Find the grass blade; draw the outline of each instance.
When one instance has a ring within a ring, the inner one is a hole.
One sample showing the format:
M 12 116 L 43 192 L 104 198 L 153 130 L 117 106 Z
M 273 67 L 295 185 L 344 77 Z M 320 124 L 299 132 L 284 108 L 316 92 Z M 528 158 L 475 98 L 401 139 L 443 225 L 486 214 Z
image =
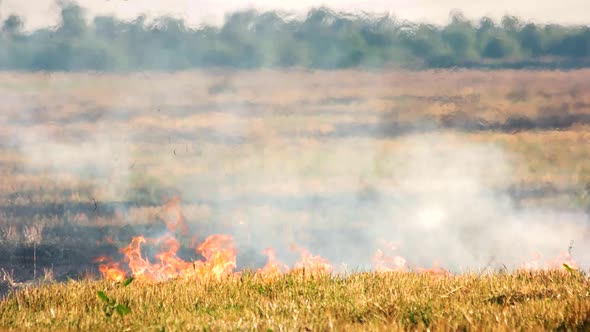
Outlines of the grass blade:
M 104 292 L 100 291 L 98 291 L 97 294 L 99 298 L 108 304 L 109 304 L 110 300 L 106 294 Z
M 124 281 L 122 285 L 124 286 L 122 287 L 125 287 L 132 283 L 134 279 L 134 277 L 129 277 L 131 278 L 128 278 Z
M 120 304 L 115 307 L 116 312 L 122 317 L 125 315 L 130 314 L 131 312 L 131 311 L 127 306 Z

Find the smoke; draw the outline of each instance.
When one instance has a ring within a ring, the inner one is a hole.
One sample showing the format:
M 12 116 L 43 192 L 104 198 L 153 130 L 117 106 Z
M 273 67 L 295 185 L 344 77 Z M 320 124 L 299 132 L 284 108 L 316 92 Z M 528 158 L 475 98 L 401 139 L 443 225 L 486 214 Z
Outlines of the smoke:
M 413 136 L 402 140 L 402 151 L 395 155 L 399 169 L 393 170 L 393 177 L 398 186 L 393 190 L 401 199 L 388 202 L 390 215 L 379 222 L 377 228 L 372 230 L 375 234 L 381 234 L 387 240 L 399 243 L 399 247 L 409 261 L 423 266 L 437 261 L 447 268 L 455 270 L 478 269 L 503 264 L 514 268 L 538 251 L 548 258 L 553 258 L 566 251 L 571 240 L 579 244 L 576 252 L 583 256 L 586 251 L 584 238 L 589 231 L 586 225 L 587 217 L 582 212 L 578 213 L 516 208 L 506 189 L 513 177 L 511 162 L 502 149 L 491 144 L 465 142 L 453 135 L 436 134 L 431 136 Z
M 129 191 L 130 175 L 129 166 L 131 162 L 131 152 L 129 148 L 129 139 L 100 125 L 90 127 L 83 135 L 74 139 L 62 137 L 42 128 L 20 132 L 17 137 L 17 142 L 20 151 L 25 157 L 25 171 L 29 173 L 43 174 L 56 178 L 69 178 L 90 183 L 94 189 L 95 199 L 120 199 Z
M 403 256 L 412 267 L 428 267 L 437 262 L 442 266 L 455 272 L 518 267 L 539 252 L 543 259 L 552 260 L 560 254 L 568 252 L 568 247 L 573 243 L 573 256 L 582 264 L 588 264 L 588 235 L 587 216 L 581 211 L 556 211 L 539 208 L 518 208 L 506 189 L 513 179 L 512 162 L 500 147 L 490 144 L 469 142 L 456 135 L 445 133 L 411 135 L 397 142 L 399 148 L 387 157 L 391 162 L 385 176 L 372 180 L 375 188 L 368 194 L 363 194 L 363 188 L 357 188 L 356 192 L 320 193 L 304 188 L 305 181 L 300 173 L 283 173 L 281 178 L 267 181 L 300 182 L 302 188 L 280 198 L 280 193 L 266 210 L 250 206 L 243 211 L 249 223 L 235 234 L 238 239 L 249 238 L 239 245 L 250 253 L 261 253 L 264 246 L 272 246 L 279 251 L 278 257 L 292 263 L 298 256 L 288 249 L 291 244 L 297 243 L 312 252 L 327 257 L 336 266 L 363 270 L 372 268 L 370 259 L 378 248 L 393 256 Z M 373 162 L 381 157 L 377 151 L 377 144 L 373 143 L 373 152 L 370 145 L 358 153 L 358 160 L 340 161 L 360 164 Z M 276 212 L 277 208 L 293 209 L 305 215 L 298 221 L 281 219 Z M 357 176 L 350 176 L 347 180 L 351 186 L 356 183 Z
M 195 87 L 165 84 L 148 86 L 142 90 L 122 92 L 117 101 L 105 105 L 113 112 L 89 123 L 57 122 L 63 126 L 45 124 L 14 132 L 13 138 L 24 156 L 26 172 L 45 174 L 51 177 L 68 176 L 90 182 L 96 199 L 134 201 L 129 195 L 135 176 L 153 176 L 181 197 L 181 207 L 190 229 L 201 240 L 214 233 L 232 234 L 238 250 L 238 268 L 257 268 L 265 264 L 264 248 L 276 249 L 278 259 L 292 267 L 299 256 L 295 246 L 326 258 L 340 271 L 373 270 L 371 259 L 377 250 L 383 250 L 387 255 L 404 257 L 410 267 L 428 267 L 435 263 L 454 272 L 518 267 L 539 252 L 548 261 L 567 251 L 573 242 L 572 255 L 581 267 L 589 267 L 588 216 L 582 211 L 562 211 L 540 207 L 519 207 L 506 188 L 517 180 L 515 168 L 520 161 L 496 144 L 475 142 L 468 135 L 432 130 L 390 138 L 313 137 L 308 119 L 298 122 L 297 113 L 290 113 L 281 118 L 259 115 L 266 111 L 260 97 L 237 79 L 227 74 L 222 80 L 209 75 Z M 190 105 L 208 97 L 207 110 L 192 115 Z M 146 231 L 137 227 L 134 232 L 150 237 L 162 236 L 161 230 Z M 278 136 L 275 131 L 291 131 L 292 137 Z M 36 124 L 42 120 L 24 117 L 21 121 Z M 127 119 L 116 110 L 131 108 Z M 158 183 L 147 183 L 152 190 Z

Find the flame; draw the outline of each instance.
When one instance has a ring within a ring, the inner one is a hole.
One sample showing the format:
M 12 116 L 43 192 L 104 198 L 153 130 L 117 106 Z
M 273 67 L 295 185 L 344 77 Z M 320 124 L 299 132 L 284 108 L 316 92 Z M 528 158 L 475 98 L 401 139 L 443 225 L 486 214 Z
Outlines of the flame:
M 268 256 L 268 260 L 266 265 L 261 269 L 257 270 L 256 274 L 260 276 L 265 280 L 275 280 L 279 278 L 283 274 L 288 272 L 288 267 L 285 265 L 277 261 L 275 251 L 271 248 L 266 248 L 262 252 Z
M 202 256 L 202 260 L 190 261 L 185 261 L 177 255 L 182 245 L 171 233 L 179 229 L 187 236 L 188 230 L 179 206 L 180 199 L 174 198 L 165 205 L 166 212 L 173 216 L 174 221 L 167 223 L 170 233 L 158 238 L 147 238 L 142 235 L 134 237 L 128 245 L 118 250 L 123 254 L 127 267 L 123 268 L 121 263 L 115 262 L 112 258 L 103 256 L 95 258 L 94 262 L 100 264 L 98 268 L 105 279 L 121 283 L 130 273 L 138 282 L 149 283 L 156 283 L 177 278 L 206 281 L 211 280 L 218 280 L 237 275 L 235 271 L 237 267 L 236 252 L 231 235 L 217 234 L 211 235 L 197 246 L 197 236 L 192 236 L 190 246 L 195 248 L 195 253 Z M 300 253 L 301 258 L 294 266 L 292 271 L 299 273 L 305 278 L 315 277 L 332 273 L 333 267 L 326 259 L 309 253 L 306 249 L 294 247 L 292 249 Z M 532 260 L 521 265 L 519 269 L 527 271 L 548 270 L 566 270 L 565 265 L 573 270 L 579 267 L 569 253 L 562 253 L 557 257 L 542 264 L 540 253 L 534 253 Z M 379 248 L 372 258 L 373 265 L 376 272 L 408 272 L 407 262 L 405 258 L 400 256 L 388 256 Z M 289 268 L 277 260 L 275 251 L 270 247 L 262 251 L 268 256 L 267 264 L 256 271 L 256 275 L 265 280 L 276 280 L 282 275 L 289 272 Z M 415 271 L 432 276 L 452 276 L 450 272 L 442 268 L 435 262 L 431 268 L 416 268 Z M 142 252 L 142 246 L 160 246 L 160 251 L 153 258 L 153 263 Z M 384 246 L 391 250 L 397 249 L 393 243 L 384 242 Z M 115 244 L 111 238 L 105 236 L 105 242 Z
M 162 237 L 154 239 L 148 239 L 141 235 L 133 238 L 127 246 L 119 250 L 123 255 L 131 274 L 138 282 L 155 283 L 176 278 L 209 280 L 207 279 L 221 279 L 231 274 L 236 267 L 236 251 L 233 245 L 233 239 L 230 235 L 217 234 L 209 236 L 205 241 L 196 247 L 195 251 L 205 259 L 189 263 L 176 255 L 182 246 L 170 233 Z M 100 264 L 99 270 L 105 278 L 118 282 L 124 280 L 126 273 L 111 257 L 99 257 L 93 261 Z M 179 207 L 179 198 L 174 198 L 164 206 L 166 211 L 174 216 L 174 222 L 168 223 L 168 228 L 172 232 L 180 228 L 183 234 L 189 233 Z M 155 263 L 150 262 L 142 253 L 142 245 L 161 245 L 161 251 L 154 256 Z M 191 244 L 196 241 L 196 237 L 191 238 Z
M 162 243 L 163 251 L 154 256 L 160 263 L 150 263 L 149 259 L 142 257 L 141 246 L 149 241 L 143 236 L 134 237 L 128 246 L 120 250 L 124 255 L 132 274 L 138 281 L 146 283 L 155 283 L 177 278 L 192 279 L 220 279 L 231 274 L 236 267 L 236 252 L 232 245 L 233 239 L 227 235 L 211 235 L 195 250 L 204 257 L 205 261 L 188 262 L 176 256 L 181 244 L 173 237 L 169 235 L 148 242 Z M 108 266 L 100 265 L 99 270 L 104 270 Z M 104 275 L 109 279 L 114 280 L 111 276 Z
M 427 269 L 425 268 L 419 268 L 415 269 L 419 272 L 432 276 L 437 276 L 444 277 L 453 275 L 450 272 L 443 268 L 439 267 L 439 263 L 435 260 L 432 267 Z
M 178 229 L 182 230 L 181 231 L 182 235 L 188 235 L 188 228 L 184 220 L 184 216 L 182 214 L 180 207 L 180 199 L 177 197 L 173 197 L 170 201 L 166 203 L 165 207 L 165 211 L 167 214 L 168 219 L 166 224 L 168 228 L 172 233 Z
M 540 260 L 541 258 L 541 254 L 537 252 L 536 252 L 532 254 L 533 259 L 530 261 L 526 262 L 521 265 L 521 269 L 527 271 L 534 271 L 539 269 Z
M 384 273 L 385 272 L 407 272 L 406 263 L 406 259 L 400 256 L 389 257 L 385 255 L 382 250 L 378 249 L 372 259 L 374 267 L 376 272 Z
M 192 264 L 181 259 L 176 255 L 181 246 L 179 242 L 174 237 L 163 237 L 165 238 L 160 238 L 158 242 L 164 242 L 163 247 L 164 251 L 154 256 L 160 260 L 160 264 L 154 266 L 158 269 L 154 271 L 157 276 L 156 280 L 161 281 L 181 277 L 188 277 L 192 271 Z
M 237 267 L 236 258 L 236 251 L 233 247 L 233 240 L 231 236 L 222 234 L 216 234 L 208 237 L 196 250 L 207 260 L 195 262 L 195 269 L 199 277 L 206 279 L 218 279 L 218 280 L 231 274 L 233 270 Z
M 331 273 L 333 269 L 332 265 L 325 259 L 319 256 L 311 255 L 306 249 L 300 248 L 296 250 L 299 251 L 301 255 L 301 260 L 296 263 L 294 267 L 294 270 L 302 273 L 304 277 L 314 277 Z
M 152 268 L 150 262 L 142 257 L 141 252 L 141 245 L 146 242 L 146 238 L 142 236 L 138 236 L 133 238 L 130 244 L 126 247 L 120 250 L 125 256 L 125 260 L 127 261 L 128 265 L 131 270 L 134 277 L 139 281 L 147 282 L 152 283 L 156 281 L 151 272 Z
M 384 254 L 382 250 L 378 249 L 372 259 L 374 267 L 376 272 L 380 273 L 399 272 L 408 272 L 408 268 L 406 266 L 407 260 L 400 256 L 396 256 L 390 257 Z M 438 262 L 434 262 L 433 267 L 429 268 L 425 268 L 417 267 L 415 271 L 422 273 L 432 276 L 449 276 L 452 274 L 444 269 L 439 267 Z
M 576 262 L 569 253 L 562 253 L 552 260 L 546 261 L 545 264 L 541 264 L 541 254 L 537 252 L 532 254 L 533 260 L 523 263 L 520 267 L 521 270 L 528 271 L 536 271 L 540 270 L 551 271 L 566 271 L 564 264 L 573 269 L 578 269 L 578 266 Z
M 125 271 L 120 268 L 120 263 L 114 261 L 109 257 L 103 256 L 99 256 L 92 261 L 95 263 L 104 263 L 99 266 L 99 270 L 103 275 L 105 279 L 112 280 L 116 282 L 121 282 L 125 279 L 126 275 Z
M 554 269 L 552 270 L 561 269 L 565 269 L 565 268 L 564 264 L 571 268 L 572 269 L 578 269 L 578 266 L 576 262 L 571 256 L 569 253 L 561 253 L 559 256 L 552 261 L 547 262 L 545 265 L 545 269 Z

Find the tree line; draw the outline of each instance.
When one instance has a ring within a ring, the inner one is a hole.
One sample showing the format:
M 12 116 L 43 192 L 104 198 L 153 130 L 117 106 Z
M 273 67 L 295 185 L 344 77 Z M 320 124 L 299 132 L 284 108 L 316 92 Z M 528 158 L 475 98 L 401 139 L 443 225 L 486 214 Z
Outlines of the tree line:
M 98 16 L 87 22 L 84 8 L 72 3 L 62 4 L 58 26 L 25 33 L 23 18 L 13 15 L 2 19 L 0 35 L 0 70 L 84 71 L 180 70 L 194 68 L 228 67 L 235 68 L 277 68 L 296 67 L 324 69 L 397 67 L 414 69 L 459 67 L 498 68 L 574 68 L 590 66 L 590 27 L 525 22 L 514 16 L 504 16 L 499 23 L 485 16 L 478 21 L 469 20 L 457 11 L 451 13 L 449 22 L 445 26 L 401 21 L 390 15 L 372 16 L 336 12 L 326 8 L 311 9 L 304 18 L 291 19 L 278 12 L 241 11 L 228 15 L 221 26 L 190 27 L 182 20 L 170 17 L 162 17 L 149 21 L 143 15 L 129 22 L 111 16 Z

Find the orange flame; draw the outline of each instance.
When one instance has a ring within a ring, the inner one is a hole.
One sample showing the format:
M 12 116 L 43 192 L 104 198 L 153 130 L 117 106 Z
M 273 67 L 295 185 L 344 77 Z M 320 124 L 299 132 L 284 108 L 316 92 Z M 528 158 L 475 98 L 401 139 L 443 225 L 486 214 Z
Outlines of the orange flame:
M 536 271 L 540 270 L 551 271 L 566 271 L 564 264 L 573 269 L 577 269 L 578 265 L 569 253 L 562 253 L 557 257 L 553 260 L 548 260 L 543 266 L 541 263 L 541 254 L 537 252 L 532 255 L 533 259 L 531 261 L 523 263 L 520 268 L 521 270 L 528 271 Z
M 534 271 L 539 269 L 539 263 L 541 258 L 541 254 L 537 252 L 532 254 L 533 259 L 530 261 L 526 262 L 521 265 L 521 269 L 527 271 Z
M 204 258 L 193 262 L 185 261 L 176 255 L 182 246 L 170 233 L 162 237 L 154 239 L 147 239 L 141 235 L 133 238 L 129 245 L 120 249 L 131 273 L 138 282 L 155 283 L 177 278 L 206 281 L 211 280 L 217 280 L 236 275 L 233 271 L 237 268 L 236 255 L 232 237 L 224 234 L 215 234 L 208 237 L 199 245 L 195 247 L 195 252 Z M 311 255 L 306 249 L 296 247 L 292 249 L 300 253 L 301 258 L 294 266 L 292 271 L 303 274 L 304 279 L 332 273 L 333 267 L 327 260 L 319 256 Z M 578 266 L 569 253 L 564 253 L 542 265 L 540 253 L 535 253 L 532 260 L 521 265 L 520 269 L 527 271 L 546 270 L 566 270 L 566 266 L 577 270 Z M 408 272 L 406 259 L 400 256 L 389 257 L 381 250 L 377 250 L 372 260 L 376 272 Z M 257 270 L 256 275 L 266 280 L 276 280 L 282 275 L 289 272 L 289 268 L 277 260 L 274 249 L 268 248 L 263 251 L 268 257 L 267 264 L 262 268 Z M 127 275 L 121 264 L 108 257 L 97 257 L 93 261 L 100 264 L 99 270 L 105 279 L 121 283 Z M 174 198 L 165 205 L 166 212 L 174 216 L 174 222 L 167 223 L 170 232 L 180 229 L 187 236 L 188 230 L 179 206 L 180 199 Z M 432 268 L 415 268 L 417 272 L 433 276 L 452 276 L 450 272 L 442 268 L 435 262 Z M 157 245 L 161 246 L 161 251 L 153 257 L 156 263 L 151 263 L 142 253 L 142 245 Z M 192 248 L 198 237 L 194 236 L 190 239 Z M 111 238 L 105 236 L 105 243 L 115 243 Z M 395 249 L 394 245 L 390 243 L 384 243 L 391 250 Z
M 171 232 L 173 232 L 180 228 L 182 235 L 188 235 L 188 227 L 184 221 L 184 217 L 182 214 L 180 207 L 180 200 L 178 197 L 174 197 L 165 205 L 165 210 L 168 215 L 169 219 L 174 219 L 167 221 L 167 226 Z
M 557 258 L 552 261 L 550 261 L 545 264 L 545 268 L 548 269 L 565 269 L 565 268 L 564 264 L 571 268 L 572 269 L 578 269 L 578 266 L 574 259 L 573 259 L 569 253 L 561 253 Z
M 120 249 L 131 272 L 137 281 L 147 283 L 155 283 L 175 278 L 196 279 L 220 279 L 231 274 L 236 267 L 236 251 L 233 245 L 233 240 L 231 236 L 218 234 L 209 236 L 205 241 L 196 248 L 196 252 L 201 254 L 206 260 L 202 261 L 188 262 L 178 257 L 177 254 L 182 245 L 169 233 L 161 238 L 153 239 L 147 239 L 143 236 L 134 237 L 126 247 Z M 126 274 L 119 264 L 107 257 L 99 257 L 93 261 L 100 264 L 99 270 L 105 278 L 119 282 L 123 280 Z M 175 218 L 175 222 L 167 223 L 171 232 L 180 228 L 185 235 L 188 231 L 179 207 L 179 198 L 174 198 L 165 205 L 166 212 L 171 213 Z M 157 263 L 152 263 L 142 255 L 142 245 L 149 244 L 160 244 L 163 250 L 155 256 Z M 197 237 L 193 237 L 191 243 L 195 241 Z
M 236 251 L 233 247 L 233 240 L 230 235 L 216 234 L 208 237 L 196 250 L 207 260 L 195 262 L 195 269 L 199 278 L 210 279 L 220 279 L 230 275 L 237 266 L 236 259 Z
M 283 274 L 288 272 L 288 267 L 285 265 L 277 261 L 275 251 L 271 248 L 267 248 L 262 251 L 268 256 L 268 260 L 266 265 L 261 269 L 257 270 L 256 274 L 260 276 L 265 280 L 275 280 L 279 278 Z
M 380 273 L 399 272 L 407 272 L 409 271 L 406 265 L 407 262 L 405 258 L 398 256 L 390 257 L 384 254 L 382 250 L 378 249 L 372 259 L 374 267 L 376 272 Z M 415 271 L 422 273 L 432 276 L 449 276 L 452 274 L 444 269 L 439 267 L 436 261 L 431 268 L 425 268 L 417 267 Z
M 174 237 L 169 237 L 165 238 L 161 238 L 158 242 L 164 241 L 163 248 L 166 250 L 154 256 L 162 263 L 156 266 L 158 270 L 153 272 L 155 272 L 159 281 L 180 277 L 185 277 L 189 275 L 191 271 L 192 264 L 181 259 L 177 255 L 177 253 L 180 248 L 180 244 Z
M 155 283 L 175 278 L 196 279 L 219 279 L 231 274 L 236 267 L 236 253 L 232 243 L 232 237 L 225 235 L 211 235 L 196 249 L 205 259 L 205 261 L 187 262 L 178 257 L 177 253 L 180 248 L 180 244 L 174 237 L 168 236 L 149 242 L 162 243 L 164 250 L 155 256 L 160 262 L 151 264 L 148 259 L 143 257 L 141 251 L 141 245 L 148 242 L 144 236 L 134 237 L 130 244 L 121 250 L 124 255 L 132 274 L 138 282 Z M 114 268 L 116 263 L 99 265 L 100 272 Z M 118 274 L 114 277 L 109 274 L 103 273 L 108 279 L 120 281 L 119 275 L 125 273 L 118 269 Z
M 376 272 L 384 273 L 385 272 L 407 272 L 406 263 L 406 259 L 400 256 L 389 257 L 385 255 L 380 249 L 378 249 L 372 259 Z
M 294 267 L 294 270 L 302 273 L 304 277 L 314 277 L 322 275 L 331 273 L 333 269 L 332 265 L 325 259 L 319 256 L 310 255 L 307 250 L 301 248 L 297 249 L 301 255 L 301 260 L 296 263 Z
M 92 261 L 95 263 L 104 263 L 99 266 L 99 270 L 103 275 L 105 279 L 112 280 L 116 282 L 121 282 L 125 279 L 126 275 L 125 271 L 120 268 L 120 264 L 116 262 L 113 262 L 111 258 L 104 256 L 99 256 Z
M 142 236 L 138 236 L 133 238 L 130 244 L 126 247 L 120 250 L 125 256 L 125 258 L 131 270 L 134 277 L 139 281 L 151 283 L 155 282 L 156 278 L 152 274 L 153 268 L 148 260 L 143 258 L 141 254 L 141 244 L 146 243 L 146 239 Z
M 427 269 L 425 268 L 419 268 L 415 269 L 419 272 L 432 276 L 436 276 L 445 277 L 453 275 L 448 271 L 440 267 L 439 266 L 439 262 L 435 261 L 432 267 Z

